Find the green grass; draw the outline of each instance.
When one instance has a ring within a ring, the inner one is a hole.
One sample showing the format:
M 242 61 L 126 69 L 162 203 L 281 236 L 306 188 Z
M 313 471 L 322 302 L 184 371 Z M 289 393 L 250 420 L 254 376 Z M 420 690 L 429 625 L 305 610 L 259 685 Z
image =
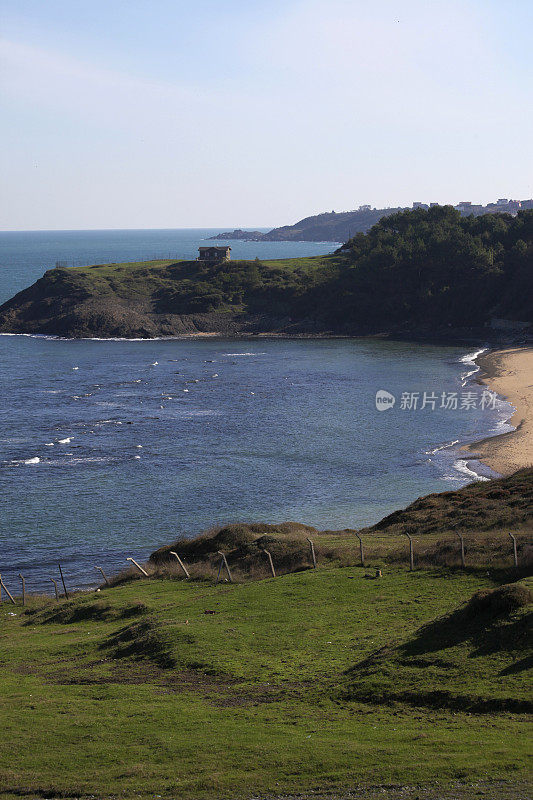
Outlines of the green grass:
M 218 265 L 207 265 L 196 261 L 166 260 L 95 265 L 64 269 L 59 272 L 78 291 L 82 290 L 89 295 L 102 297 L 114 295 L 127 300 L 151 300 L 155 309 L 164 313 L 171 311 L 181 313 L 213 310 L 233 312 L 244 312 L 251 297 L 255 297 L 255 303 L 264 311 L 269 309 L 271 303 L 279 302 L 279 292 L 301 292 L 315 281 L 323 280 L 343 258 L 327 255 L 313 257 L 264 261 L 248 261 L 238 260 Z M 261 296 L 266 291 L 273 291 L 274 295 L 269 299 Z
M 387 783 L 420 783 L 483 779 L 522 780 L 527 773 L 527 717 L 523 714 L 503 712 L 478 715 L 405 703 L 350 700 L 346 692 L 354 683 L 354 667 L 386 647 L 393 648 L 416 638 L 419 627 L 453 611 L 477 590 L 494 587 L 487 575 L 426 569 L 410 573 L 401 566 L 385 565 L 382 580 L 367 580 L 361 567 L 323 568 L 250 583 L 218 585 L 172 580 L 142 580 L 59 603 L 34 600 L 29 613 L 5 604 L 0 607 L 0 717 L 2 724 L 2 757 L 0 761 L 0 793 L 33 796 L 228 798 Z M 501 669 L 524 657 L 524 651 L 504 650 L 494 664 L 486 654 L 475 654 L 468 642 L 464 653 L 446 643 L 440 657 L 454 663 L 451 672 L 461 680 L 461 692 L 491 697 L 501 694 Z M 505 694 L 525 698 L 524 673 L 511 671 L 505 678 Z M 395 686 L 411 684 L 413 678 L 406 665 Z M 438 674 L 417 669 L 430 686 L 441 680 Z

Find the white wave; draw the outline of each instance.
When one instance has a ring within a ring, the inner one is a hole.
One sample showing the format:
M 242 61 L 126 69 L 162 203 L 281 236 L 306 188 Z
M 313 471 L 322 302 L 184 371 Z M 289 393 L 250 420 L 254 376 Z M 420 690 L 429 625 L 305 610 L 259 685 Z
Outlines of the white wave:
M 24 464 L 35 464 L 40 463 L 40 458 L 38 457 L 34 457 L 23 461 Z
M 71 442 L 71 437 L 66 437 L 68 438 L 60 439 L 59 438 L 58 443 L 63 444 L 67 444 Z
M 438 452 L 445 449 L 452 447 L 459 442 L 459 440 L 455 440 L 453 441 L 439 446 L 431 450 L 426 451 L 427 456 L 428 455 L 434 455 Z
M 36 338 L 48 340 L 54 340 L 60 337 L 53 335 L 37 334 L 21 333 L 0 333 L 0 336 L 17 336 L 31 338 Z
M 464 387 L 475 374 L 480 371 L 480 366 L 475 362 L 478 356 L 487 351 L 487 346 L 471 353 L 468 353 L 458 359 L 459 362 L 474 368 L 466 372 L 461 375 L 461 386 Z
M 74 370 L 79 370 L 79 367 L 77 366 L 75 366 L 71 368 Z
M 45 446 L 52 447 L 54 446 L 54 443 L 52 442 L 48 443 L 45 443 Z
M 477 357 L 488 350 L 487 346 L 471 353 L 468 353 L 458 359 L 462 363 L 475 365 L 475 361 Z
M 266 355 L 266 352 L 244 352 L 242 353 L 224 353 L 223 356 L 228 357 L 249 356 Z
M 489 478 L 481 475 L 468 467 L 469 460 L 465 459 L 457 459 L 454 463 L 454 468 L 459 472 L 469 477 L 470 479 L 478 481 L 488 481 Z

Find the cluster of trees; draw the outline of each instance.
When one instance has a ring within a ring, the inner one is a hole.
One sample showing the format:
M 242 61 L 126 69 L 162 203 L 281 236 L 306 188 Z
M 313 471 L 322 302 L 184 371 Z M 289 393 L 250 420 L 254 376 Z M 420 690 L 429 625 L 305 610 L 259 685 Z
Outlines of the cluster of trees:
M 359 234 L 342 247 L 350 266 L 339 276 L 334 297 L 342 317 L 360 320 L 367 325 L 388 320 L 393 324 L 428 324 L 475 325 L 482 324 L 493 315 L 528 320 L 532 318 L 533 276 L 533 211 L 520 212 L 516 217 L 506 214 L 463 217 L 451 206 L 403 212 L 383 219 L 365 235 Z
M 353 332 L 414 325 L 481 325 L 493 315 L 531 321 L 533 289 L 533 211 L 522 211 L 515 217 L 505 214 L 464 217 L 451 206 L 405 211 L 383 218 L 365 234 L 359 233 L 331 256 L 316 260 L 303 259 L 300 266 L 280 267 L 259 262 L 235 261 L 214 266 L 194 266 L 194 272 L 180 278 L 161 300 L 165 310 L 183 313 L 229 309 L 310 320 L 337 332 Z

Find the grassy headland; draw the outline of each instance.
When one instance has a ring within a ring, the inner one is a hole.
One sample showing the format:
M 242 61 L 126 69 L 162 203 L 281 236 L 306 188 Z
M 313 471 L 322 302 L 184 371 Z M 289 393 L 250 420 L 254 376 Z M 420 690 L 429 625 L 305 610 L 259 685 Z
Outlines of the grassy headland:
M 483 486 L 485 492 L 473 497 L 473 487 L 446 494 L 441 515 L 437 495 L 431 499 L 417 542 L 416 570 L 410 573 L 405 558 L 406 546 L 387 527 L 363 532 L 367 566 L 359 564 L 359 542 L 352 531 L 316 531 L 300 524 L 230 526 L 194 540 L 180 540 L 155 552 L 148 566 L 151 577 L 124 575 L 115 585 L 58 602 L 32 597 L 27 608 L 0 605 L 0 698 L 3 733 L 0 788 L 3 797 L 232 798 L 311 796 L 378 798 L 456 799 L 528 797 L 528 738 L 533 707 L 529 690 L 533 655 L 530 638 L 532 582 L 526 542 L 532 519 L 519 501 L 531 483 L 532 469 Z M 465 570 L 441 546 L 455 537 L 450 494 L 456 495 L 456 518 L 467 541 Z M 226 552 L 237 582 L 216 584 L 208 568 L 219 549 Z M 257 560 L 267 546 L 279 570 L 276 579 L 260 574 Z M 520 568 L 513 568 L 507 532 L 510 528 L 519 535 Z M 175 547 L 192 570 L 188 581 L 169 563 Z M 506 511 L 503 531 L 489 492 L 491 485 Z M 313 537 L 319 568 L 311 569 L 307 536 Z M 461 514 L 460 499 L 473 502 L 472 517 Z M 492 536 L 507 542 L 504 551 L 490 545 Z M 253 569 L 238 571 L 238 563 L 249 560 Z
M 360 335 L 372 333 L 432 335 L 455 328 L 482 327 L 493 315 L 528 322 L 532 319 L 533 210 L 520 212 L 516 217 L 500 214 L 463 218 L 452 206 L 396 213 L 379 221 L 367 234 L 358 234 L 334 254 L 320 257 L 269 261 L 237 261 L 211 266 L 194 261 L 111 264 L 48 271 L 44 277 L 0 307 L 0 331 L 26 333 L 36 332 L 74 336 L 161 336 L 203 332 L 230 335 L 260 333 Z

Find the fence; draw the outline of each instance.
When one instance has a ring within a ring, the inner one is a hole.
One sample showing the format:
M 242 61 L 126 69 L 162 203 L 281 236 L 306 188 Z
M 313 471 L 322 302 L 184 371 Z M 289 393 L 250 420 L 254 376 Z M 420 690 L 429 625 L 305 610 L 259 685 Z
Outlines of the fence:
M 322 566 L 354 566 L 373 570 L 365 577 L 377 579 L 382 578 L 384 564 L 406 564 L 411 572 L 421 568 L 437 567 L 455 569 L 499 568 L 516 571 L 533 566 L 533 545 L 526 534 L 483 535 L 424 536 L 417 537 L 408 533 L 397 536 L 380 536 L 351 532 L 342 536 L 330 534 L 318 534 L 314 541 L 308 537 L 298 542 L 300 560 L 295 562 L 292 550 L 290 563 L 283 557 L 283 549 L 276 558 L 271 551 L 276 543 L 269 545 L 270 549 L 258 548 L 254 554 L 240 555 L 234 551 L 209 553 L 204 559 L 187 564 L 177 551 L 169 551 L 172 560 L 157 564 L 147 563 L 143 566 L 130 556 L 125 559 L 132 566 L 124 572 L 109 579 L 100 565 L 93 568 L 101 573 L 104 582 L 103 587 L 115 585 L 135 577 L 152 578 L 213 579 L 215 585 L 223 580 L 229 582 L 269 577 L 273 579 L 287 573 Z M 0 573 L 0 602 L 26 605 L 28 595 L 26 579 L 22 574 L 18 576 L 21 582 L 21 595 L 17 597 L 5 583 Z M 50 577 L 56 601 L 70 596 L 62 568 L 58 563 L 58 577 L 64 590 L 61 594 L 56 578 Z M 369 564 L 370 558 L 375 562 L 372 568 Z

